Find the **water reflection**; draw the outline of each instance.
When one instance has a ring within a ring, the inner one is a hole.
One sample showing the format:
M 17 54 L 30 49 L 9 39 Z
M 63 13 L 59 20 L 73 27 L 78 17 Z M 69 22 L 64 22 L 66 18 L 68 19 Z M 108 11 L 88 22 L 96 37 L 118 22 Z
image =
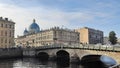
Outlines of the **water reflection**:
M 17 59 L 12 59 L 0 60 L 0 68 L 97 68 L 99 67 L 97 66 L 96 67 L 94 66 L 98 64 L 93 65 L 91 65 L 95 67 L 92 67 L 84 66 L 84 67 L 78 64 L 74 64 L 67 62 L 63 62 L 49 61 L 40 61 L 39 59 L 35 58 L 21 58 Z M 105 67 L 100 67 L 98 68 L 103 68 Z
M 69 64 L 67 61 L 67 63 L 61 62 L 61 63 L 53 61 L 40 61 L 39 59 L 33 58 L 24 58 L 20 59 L 21 58 L 17 59 L 10 59 L 0 60 L 0 68 L 81 68 L 80 65 L 73 64 Z
M 56 64 L 57 64 L 57 68 L 69 67 L 70 64 L 69 61 L 62 61 L 64 62 L 60 61 L 57 61 Z

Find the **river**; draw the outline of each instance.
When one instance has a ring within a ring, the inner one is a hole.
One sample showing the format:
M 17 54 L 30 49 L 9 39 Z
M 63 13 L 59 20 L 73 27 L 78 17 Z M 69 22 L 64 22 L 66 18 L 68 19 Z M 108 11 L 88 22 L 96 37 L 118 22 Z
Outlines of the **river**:
M 33 58 L 18 58 L 20 59 L 16 58 L 18 59 L 1 59 L 0 62 L 0 68 L 84 68 L 80 65 L 76 64 L 63 64 L 61 65 L 57 63 L 54 61 L 40 61 L 39 59 Z

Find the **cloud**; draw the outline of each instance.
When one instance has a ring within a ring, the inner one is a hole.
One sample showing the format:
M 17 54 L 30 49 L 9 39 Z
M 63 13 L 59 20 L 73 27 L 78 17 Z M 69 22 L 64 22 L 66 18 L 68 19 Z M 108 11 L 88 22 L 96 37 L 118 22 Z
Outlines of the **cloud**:
M 22 35 L 23 31 L 25 28 L 26 27 L 27 29 L 32 22 L 32 18 L 33 19 L 35 18 L 37 22 L 40 26 L 43 30 L 44 29 L 49 28 L 53 26 L 57 26 L 64 25 L 68 23 L 66 20 L 63 20 L 63 14 L 57 10 L 45 9 L 47 8 L 40 7 L 36 7 L 26 8 L 28 9 L 21 7 L 19 7 L 14 5 L 4 4 L 0 4 L 0 11 L 1 11 L 0 15 L 4 17 L 7 17 L 11 19 L 15 22 L 16 22 L 15 27 L 16 25 L 15 30 L 15 35 Z
M 97 17 L 107 18 L 109 15 L 102 13 L 96 12 L 94 13 L 90 11 L 88 12 L 75 11 L 73 12 L 67 12 L 57 9 L 53 8 L 49 8 L 41 6 L 35 7 L 30 7 L 26 8 L 17 6 L 16 5 L 4 4 L 0 4 L 0 12 L 1 10 L 0 14 L 1 16 L 10 18 L 11 19 L 16 22 L 15 27 L 15 36 L 20 35 L 22 35 L 23 32 L 26 27 L 28 30 L 29 25 L 31 24 L 33 19 L 35 18 L 37 23 L 39 24 L 41 29 L 45 29 L 55 26 L 60 26 L 64 25 L 66 26 L 70 24 L 71 23 L 84 23 L 92 21 Z

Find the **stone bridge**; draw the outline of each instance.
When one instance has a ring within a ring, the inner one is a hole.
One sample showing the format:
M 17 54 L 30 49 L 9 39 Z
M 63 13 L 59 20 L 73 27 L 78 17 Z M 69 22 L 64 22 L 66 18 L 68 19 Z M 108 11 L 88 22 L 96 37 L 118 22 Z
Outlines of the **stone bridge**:
M 70 59 L 72 56 L 78 56 L 79 58 L 80 59 L 85 56 L 88 55 L 92 55 L 90 54 L 97 55 L 105 55 L 111 57 L 117 61 L 117 63 L 120 63 L 120 47 L 109 47 L 105 46 L 107 47 L 101 45 L 97 46 L 92 45 L 94 46 L 87 45 L 85 46 L 80 45 L 78 46 L 69 46 L 65 45 L 67 46 L 59 45 L 52 45 L 50 46 L 43 46 L 35 48 L 27 48 L 23 50 L 23 54 L 24 56 L 28 56 L 35 57 L 41 55 L 48 55 L 49 57 L 49 58 L 59 55 L 59 54 L 64 55 L 69 55 Z

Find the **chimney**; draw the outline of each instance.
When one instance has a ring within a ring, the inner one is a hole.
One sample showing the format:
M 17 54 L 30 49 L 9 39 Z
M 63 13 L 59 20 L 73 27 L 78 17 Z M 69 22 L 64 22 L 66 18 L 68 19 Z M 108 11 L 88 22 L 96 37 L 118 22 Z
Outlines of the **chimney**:
M 3 19 L 1 16 L 0 19 Z
M 8 18 L 5 18 L 6 21 L 8 21 Z

